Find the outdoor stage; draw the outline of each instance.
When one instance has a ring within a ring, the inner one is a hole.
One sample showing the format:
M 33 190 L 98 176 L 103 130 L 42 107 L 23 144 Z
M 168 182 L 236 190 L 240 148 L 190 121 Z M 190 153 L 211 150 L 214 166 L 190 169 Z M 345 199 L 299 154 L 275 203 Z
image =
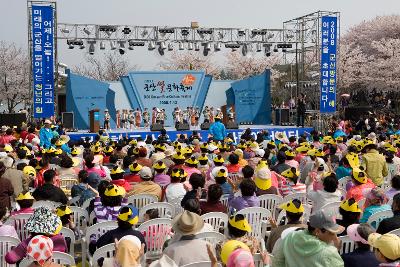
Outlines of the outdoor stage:
M 305 132 L 309 133 L 314 129 L 309 127 L 301 128 L 293 126 L 265 125 L 244 125 L 239 127 L 239 129 L 227 129 L 227 133 L 233 133 L 235 140 L 233 141 L 238 142 L 241 134 L 246 128 L 252 129 L 252 133 L 255 137 L 258 132 L 262 130 L 268 130 L 273 140 L 276 132 L 281 132 L 285 133 L 287 137 L 294 136 L 298 137 Z M 123 129 L 114 129 L 108 132 L 109 135 L 112 140 L 116 140 L 120 139 L 124 137 L 132 138 L 136 138 L 141 137 L 144 141 L 148 135 L 152 135 L 155 140 L 161 132 L 152 132 L 148 129 L 127 130 Z M 207 139 L 209 132 L 208 130 L 192 129 L 188 131 L 176 131 L 176 129 L 171 127 L 166 127 L 167 133 L 172 141 L 176 140 L 179 134 L 184 134 L 190 136 L 193 130 L 197 130 L 203 141 Z M 90 133 L 83 131 L 76 132 L 68 132 L 67 135 L 69 135 L 72 140 L 77 140 L 88 137 L 92 140 L 98 134 L 94 133 Z

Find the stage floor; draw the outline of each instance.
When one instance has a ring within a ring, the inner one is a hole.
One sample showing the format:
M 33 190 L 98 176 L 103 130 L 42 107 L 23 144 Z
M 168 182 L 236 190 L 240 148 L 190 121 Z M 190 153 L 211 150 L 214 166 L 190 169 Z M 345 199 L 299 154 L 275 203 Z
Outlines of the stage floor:
M 293 126 L 267 125 L 240 125 L 238 129 L 227 129 L 227 133 L 232 133 L 235 139 L 235 142 L 239 141 L 241 133 L 246 129 L 249 128 L 251 129 L 254 136 L 261 130 L 267 130 L 273 139 L 276 132 L 283 132 L 287 137 L 294 136 L 298 136 L 306 132 L 310 133 L 314 128 L 306 127 L 302 128 Z M 107 132 L 112 140 L 116 140 L 121 139 L 125 137 L 130 138 L 136 138 L 140 137 L 145 140 L 148 135 L 151 135 L 155 140 L 160 133 L 156 131 L 152 132 L 148 129 L 141 128 L 137 129 L 112 129 Z M 209 131 L 194 127 L 187 131 L 178 131 L 173 127 L 166 127 L 167 134 L 169 135 L 171 141 L 178 139 L 178 135 L 183 134 L 189 137 L 195 129 L 199 134 L 202 138 L 204 142 L 208 137 Z M 71 140 L 77 140 L 88 137 L 91 141 L 98 134 L 94 133 L 90 133 L 86 130 L 81 130 L 77 132 L 67 132 L 66 134 L 70 136 Z

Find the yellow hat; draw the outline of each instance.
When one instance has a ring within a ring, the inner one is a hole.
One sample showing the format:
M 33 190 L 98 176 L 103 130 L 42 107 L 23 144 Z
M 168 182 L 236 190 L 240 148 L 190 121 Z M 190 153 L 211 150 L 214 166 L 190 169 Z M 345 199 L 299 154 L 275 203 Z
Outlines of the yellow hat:
M 257 170 L 258 169 L 266 167 L 268 168 L 268 161 L 264 159 L 261 159 L 257 164 L 255 169 Z
M 228 222 L 231 226 L 237 229 L 251 233 L 252 229 L 247 220 L 242 214 L 236 214 L 238 215 L 231 216 Z
M 132 139 L 129 143 L 129 145 L 134 146 L 138 145 L 137 144 L 137 140 L 136 139 Z
M 61 146 L 65 144 L 64 140 L 59 139 L 55 142 L 55 146 Z
M 358 154 L 353 152 L 349 152 L 348 154 L 347 152 L 346 159 L 348 160 L 349 164 L 352 168 L 358 168 L 360 164 L 359 158 Z
M 178 160 L 185 160 L 185 158 L 183 154 L 179 151 L 173 155 L 172 158 Z
M 166 148 L 165 144 L 160 144 L 155 147 L 162 151 L 165 151 L 166 149 Z
M 107 196 L 111 196 L 109 197 L 116 196 L 124 196 L 126 192 L 124 188 L 123 187 L 112 184 L 106 188 L 104 195 Z
M 56 148 L 55 155 L 61 155 L 63 153 L 62 149 L 58 148 L 57 150 Z
M 139 155 L 139 148 L 138 147 L 134 148 L 135 149 L 131 152 L 135 155 Z
M 115 150 L 114 149 L 112 146 L 109 146 L 105 147 L 103 151 L 106 153 L 111 153 Z
M 329 144 L 333 139 L 333 137 L 331 136 L 324 136 L 321 142 L 323 144 Z
M 189 158 L 185 161 L 187 164 L 196 165 L 199 163 L 197 159 L 193 156 Z
M 165 162 L 159 161 L 154 164 L 153 165 L 153 169 L 160 170 L 162 170 L 167 168 L 165 164 L 163 163 Z
M 56 151 L 57 150 L 53 147 L 49 147 L 46 151 L 46 153 L 51 154 L 51 153 L 55 153 Z
M 369 139 L 365 139 L 364 142 L 363 148 L 365 148 L 367 146 L 371 145 L 375 145 L 374 141 Z
M 124 170 L 117 166 L 113 167 L 110 171 L 110 173 L 111 175 L 124 173 Z
M 75 146 L 71 152 L 71 155 L 75 155 L 74 156 L 82 154 L 81 153 L 81 152 L 80 148 L 76 147 Z
M 218 150 L 219 149 L 222 149 L 223 148 L 223 144 L 219 142 L 217 145 Z
M 193 152 L 193 151 L 190 147 L 186 147 L 182 150 L 184 154 L 192 154 Z
M 233 143 L 233 140 L 231 138 L 227 137 L 226 137 L 224 141 L 227 145 L 228 144 Z
M 323 151 L 319 149 L 320 150 L 316 150 L 315 155 L 317 157 L 324 157 L 325 155 L 324 151 Z
M 91 147 L 91 151 L 95 153 L 97 153 L 101 152 L 101 146 L 99 145 L 95 145 Z
M 397 147 L 400 146 L 400 140 L 395 140 L 393 143 L 393 145 Z
M 340 209 L 341 208 L 346 211 L 351 212 L 357 213 L 361 213 L 362 211 L 359 207 L 357 202 L 355 200 L 354 202 L 351 206 L 349 202 L 350 199 L 346 199 L 348 200 L 343 200 L 340 205 Z
M 206 154 L 203 154 L 199 156 L 198 160 L 201 161 L 208 161 L 208 158 Z
M 231 253 L 237 249 L 241 248 L 250 252 L 250 250 L 248 246 L 244 243 L 236 240 L 230 240 L 226 242 L 225 243 L 221 250 L 221 259 L 224 264 L 226 264 Z
M 8 153 L 13 151 L 13 149 L 11 145 L 7 144 L 4 146 L 4 151 Z
M 392 153 L 396 153 L 397 152 L 397 148 L 392 146 L 389 147 L 385 149 L 387 150 L 387 151 Z
M 281 174 L 283 177 L 291 179 L 292 178 L 297 177 L 301 174 L 300 173 L 297 169 L 294 173 L 292 169 L 293 168 L 290 168 L 286 170 L 281 173 Z
M 290 202 L 282 203 L 279 207 L 279 208 L 285 210 L 285 211 L 297 214 L 298 213 L 304 213 L 304 208 L 301 202 L 299 201 L 300 202 L 300 206 L 298 207 L 297 208 L 293 201 L 293 200 L 288 201 Z
M 208 144 L 205 142 L 204 142 L 200 144 L 200 148 L 203 149 L 208 149 Z
M 242 149 L 246 148 L 246 145 L 242 143 L 239 143 L 237 146 L 238 149 Z
M 291 148 L 289 147 L 288 146 L 288 145 L 284 143 L 279 143 L 278 148 L 278 150 L 280 150 L 285 147 Z
M 271 140 L 266 144 L 270 146 L 276 147 L 276 145 L 274 141 L 272 140 Z
M 142 169 L 142 165 L 139 164 L 135 162 L 135 163 L 130 164 L 129 167 L 130 171 L 133 172 L 138 172 Z
M 180 169 L 176 168 L 174 169 L 173 169 L 171 173 L 171 177 L 177 177 L 181 178 L 182 177 L 182 173 L 181 173 Z
M 73 213 L 71 209 L 67 206 L 65 205 L 60 205 L 62 206 L 57 207 L 56 212 L 57 216 L 61 217 L 65 215 L 68 215 Z
M 32 195 L 28 190 L 25 194 L 23 192 L 19 193 L 16 199 L 16 201 L 25 200 L 34 200 L 33 196 Z
M 337 138 L 336 136 L 336 141 L 339 142 L 343 142 L 344 138 L 343 140 L 343 136 L 338 136 Z
M 121 208 L 118 216 L 118 219 L 129 223 L 132 225 L 134 225 L 138 223 L 139 219 L 139 213 L 137 208 L 132 205 L 128 205 L 126 206 Z M 121 210 L 128 208 L 129 208 L 127 212 L 121 213 L 122 212 Z
M 296 156 L 294 152 L 290 150 L 286 150 L 285 153 L 286 156 L 291 157 L 295 157 Z
M 373 233 L 368 236 L 368 242 L 372 247 L 377 248 L 382 255 L 389 259 L 394 261 L 395 260 L 399 258 L 400 258 L 400 237 L 394 234 L 386 233 L 388 234 L 381 235 L 377 233 Z
M 257 169 L 255 173 L 255 177 L 254 181 L 257 187 L 262 190 L 266 190 L 272 187 L 271 173 L 268 167 L 263 167 L 258 169 Z
M 353 168 L 352 172 L 354 179 L 355 179 L 359 182 L 363 184 L 367 183 L 367 176 L 365 172 L 365 171 L 360 168 Z
M 35 178 L 36 174 L 36 171 L 34 167 L 30 166 L 25 166 L 23 169 L 23 173 L 28 176 L 34 176 Z
M 223 168 L 222 168 L 220 169 L 219 169 L 216 175 L 216 177 L 225 178 L 229 177 L 228 176 L 228 172 Z
M 225 162 L 224 158 L 220 155 L 217 156 L 212 160 L 216 163 L 224 163 Z
M 392 144 L 389 142 L 385 142 L 382 146 L 382 147 L 387 148 L 392 147 Z
M 316 149 L 312 149 L 308 151 L 307 154 L 309 156 L 315 156 L 315 155 L 317 151 Z
M 309 151 L 309 147 L 304 145 L 302 145 L 296 148 L 297 153 L 298 152 L 305 152 Z

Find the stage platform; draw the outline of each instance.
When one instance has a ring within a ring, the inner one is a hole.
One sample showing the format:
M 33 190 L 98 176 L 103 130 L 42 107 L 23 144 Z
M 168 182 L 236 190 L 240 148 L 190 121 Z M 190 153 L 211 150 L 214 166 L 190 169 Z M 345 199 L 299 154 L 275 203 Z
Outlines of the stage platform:
M 237 142 L 239 141 L 241 133 L 248 128 L 252 129 L 252 133 L 255 137 L 258 132 L 262 130 L 268 130 L 268 131 L 272 138 L 274 138 L 276 132 L 281 132 L 285 133 L 287 137 L 293 136 L 297 137 L 305 132 L 309 133 L 314 129 L 309 127 L 301 128 L 293 126 L 265 125 L 242 125 L 237 129 L 227 129 L 227 133 L 232 133 L 235 139 L 234 141 Z M 152 135 L 153 139 L 156 139 L 160 133 L 156 131 L 152 133 L 149 129 L 145 129 L 136 129 L 132 130 L 124 129 L 114 129 L 107 131 L 109 135 L 112 140 L 117 140 L 125 137 L 132 138 L 136 138 L 140 137 L 144 140 L 148 135 Z M 209 132 L 208 130 L 202 130 L 194 128 L 188 131 L 176 131 L 176 129 L 172 127 L 166 127 L 167 134 L 169 135 L 171 142 L 177 139 L 178 135 L 183 134 L 189 136 L 191 135 L 193 130 L 197 130 L 203 141 L 208 138 Z M 86 131 L 79 131 L 77 132 L 67 132 L 67 135 L 70 136 L 71 140 L 75 140 L 84 139 L 88 136 L 92 140 L 98 134 L 94 133 L 90 133 Z

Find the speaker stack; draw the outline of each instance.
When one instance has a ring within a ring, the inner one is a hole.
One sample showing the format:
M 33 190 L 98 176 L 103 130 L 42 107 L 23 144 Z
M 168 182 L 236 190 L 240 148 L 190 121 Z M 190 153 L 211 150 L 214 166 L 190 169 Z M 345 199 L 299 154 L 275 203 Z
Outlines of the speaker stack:
M 150 127 L 150 131 L 160 131 L 164 128 L 162 124 L 158 123 L 154 123 L 156 124 L 152 124 Z
M 210 126 L 210 123 L 208 122 L 203 122 L 200 126 L 201 130 L 209 130 Z
M 190 127 L 188 123 L 177 123 L 175 126 L 177 131 L 183 131 L 190 130 Z

